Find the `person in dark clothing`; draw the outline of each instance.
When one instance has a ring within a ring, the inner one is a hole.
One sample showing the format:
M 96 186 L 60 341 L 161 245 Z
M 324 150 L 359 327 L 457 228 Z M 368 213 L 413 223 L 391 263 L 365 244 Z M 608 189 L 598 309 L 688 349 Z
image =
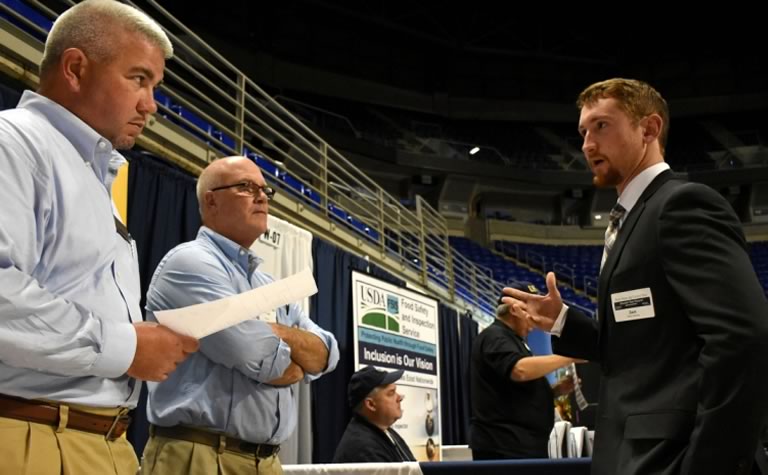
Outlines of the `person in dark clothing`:
M 350 406 L 353 410 L 353 416 L 348 425 L 336 450 L 333 463 L 397 462 L 415 461 L 413 454 L 401 436 L 391 427 L 402 415 L 401 403 L 403 396 L 397 393 L 395 382 L 403 376 L 403 370 L 389 372 L 377 370 L 374 366 L 368 366 L 353 374 L 348 385 L 348 397 Z
M 577 360 L 557 355 L 534 356 L 525 340 L 531 328 L 525 321 L 510 316 L 509 311 L 498 311 L 496 320 L 479 334 L 473 345 L 471 360 L 471 379 L 472 411 L 470 445 L 474 460 L 544 458 L 548 457 L 547 444 L 554 422 L 554 397 L 567 394 L 574 389 L 573 379 L 565 379 L 552 388 L 545 377 L 548 373 L 571 364 Z M 538 292 L 534 286 L 518 286 L 520 290 L 533 293 Z

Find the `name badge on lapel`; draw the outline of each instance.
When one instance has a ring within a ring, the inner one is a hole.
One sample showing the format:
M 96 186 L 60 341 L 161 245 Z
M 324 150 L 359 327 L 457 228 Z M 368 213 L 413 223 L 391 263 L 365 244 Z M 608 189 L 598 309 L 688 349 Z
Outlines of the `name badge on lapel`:
M 611 294 L 611 299 L 615 321 L 619 323 L 655 317 L 655 313 L 652 295 L 650 288 L 644 288 Z

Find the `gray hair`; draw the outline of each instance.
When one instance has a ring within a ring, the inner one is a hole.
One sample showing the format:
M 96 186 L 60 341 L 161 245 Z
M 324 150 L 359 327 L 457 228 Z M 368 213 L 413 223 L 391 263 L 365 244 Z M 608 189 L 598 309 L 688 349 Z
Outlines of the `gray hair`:
M 198 202 L 199 210 L 202 217 L 203 210 L 205 193 L 209 190 L 217 185 L 218 180 L 218 176 L 214 173 L 207 173 L 206 174 L 204 170 L 198 178 L 196 185 L 196 194 Z
M 497 307 L 496 312 L 496 317 L 499 318 L 504 318 L 509 316 L 510 314 L 511 306 L 510 304 L 502 303 Z
M 221 176 L 224 170 L 221 168 L 228 166 L 232 159 L 238 157 L 221 157 L 214 160 L 202 171 L 197 180 L 196 187 L 196 194 L 198 202 L 200 215 L 203 217 L 203 213 L 205 193 L 213 188 L 218 187 L 222 180 Z
M 364 405 L 364 401 L 369 398 L 373 398 L 376 394 L 380 392 L 383 387 L 384 386 L 380 386 L 376 387 L 368 394 L 353 408 L 353 412 L 358 414 L 362 414 L 362 412 Z
M 173 56 L 173 47 L 167 35 L 157 23 L 144 12 L 115 0 L 84 0 L 60 15 L 54 23 L 47 38 L 43 58 L 40 65 L 41 76 L 59 61 L 63 52 L 70 48 L 78 48 L 90 57 L 102 60 L 109 59 L 116 54 L 113 43 L 110 39 L 115 35 L 115 26 L 122 27 L 127 31 L 140 34 L 164 52 L 164 57 L 168 59 Z

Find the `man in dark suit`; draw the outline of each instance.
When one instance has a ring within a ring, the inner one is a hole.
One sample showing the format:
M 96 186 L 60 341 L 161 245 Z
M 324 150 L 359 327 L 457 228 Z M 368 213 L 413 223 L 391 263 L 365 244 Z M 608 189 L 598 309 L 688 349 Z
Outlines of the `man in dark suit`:
M 768 406 L 768 303 L 751 266 L 739 220 L 729 204 L 710 187 L 676 180 L 663 159 L 669 120 L 666 102 L 651 86 L 637 80 L 613 79 L 589 86 L 579 97 L 580 116 L 579 129 L 584 139 L 583 150 L 597 186 L 616 186 L 620 208 L 613 211 L 599 283 L 598 320 L 594 320 L 562 303 L 553 273 L 547 275 L 548 294 L 540 297 L 505 288 L 511 313 L 552 333 L 555 353 L 601 362 L 602 380 L 592 473 L 610 475 L 670 474 L 717 475 L 750 473 Z

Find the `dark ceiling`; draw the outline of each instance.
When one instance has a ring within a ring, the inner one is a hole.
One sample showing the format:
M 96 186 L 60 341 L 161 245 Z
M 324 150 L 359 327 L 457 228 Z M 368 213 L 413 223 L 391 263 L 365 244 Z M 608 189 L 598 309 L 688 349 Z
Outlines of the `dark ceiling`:
M 491 5 L 484 2 L 384 1 L 356 1 L 290 0 L 266 2 L 239 0 L 219 0 L 212 9 L 211 4 L 172 0 L 161 2 L 170 12 L 200 34 L 220 45 L 228 43 L 245 53 L 232 60 L 247 70 L 248 54 L 258 55 L 429 95 L 571 104 L 580 90 L 594 81 L 616 76 L 635 77 L 649 81 L 669 99 L 759 95 L 768 95 L 768 62 L 766 58 L 764 32 L 767 23 L 764 16 L 740 10 L 733 21 L 720 11 L 710 14 L 709 22 L 701 18 L 703 6 L 678 20 L 670 20 L 646 3 L 636 16 L 631 9 L 641 7 L 627 3 L 621 21 L 602 19 L 587 11 L 574 12 L 567 22 L 551 16 L 552 12 L 525 13 L 510 2 Z

